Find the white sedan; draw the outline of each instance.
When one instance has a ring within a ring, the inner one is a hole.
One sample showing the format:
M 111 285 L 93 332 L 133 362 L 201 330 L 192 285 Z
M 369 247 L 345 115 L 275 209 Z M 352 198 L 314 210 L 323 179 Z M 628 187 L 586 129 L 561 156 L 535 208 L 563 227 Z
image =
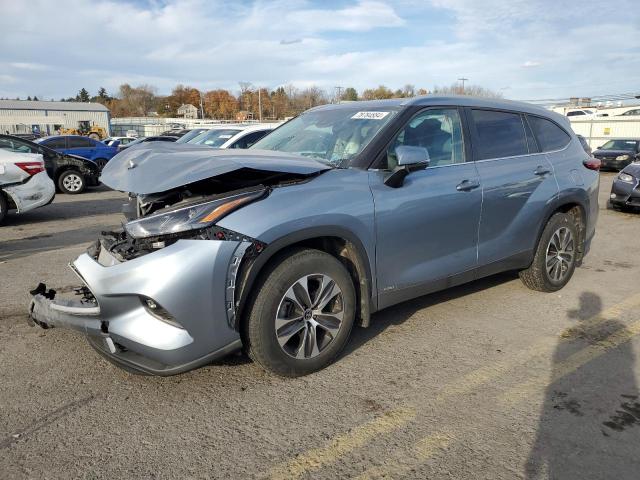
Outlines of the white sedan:
M 16 210 L 19 214 L 51 203 L 55 195 L 55 185 L 45 170 L 43 157 L 39 154 L 18 153 L 2 149 L 0 153 L 0 225 L 2 224 L 9 210 Z
M 245 149 L 248 148 L 276 128 L 280 124 L 264 124 L 238 125 L 233 124 L 216 126 L 203 131 L 196 136 L 183 140 L 186 136 L 180 139 L 175 143 L 186 143 L 204 145 L 220 149 L 235 148 Z

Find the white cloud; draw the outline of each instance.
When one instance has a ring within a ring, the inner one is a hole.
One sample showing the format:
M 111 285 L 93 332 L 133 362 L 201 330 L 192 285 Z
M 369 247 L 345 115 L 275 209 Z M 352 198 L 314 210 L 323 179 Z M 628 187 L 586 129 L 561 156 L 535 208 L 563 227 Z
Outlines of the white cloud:
M 45 65 L 35 63 L 19 62 L 12 62 L 14 63 L 9 63 L 9 66 L 16 69 L 30 70 L 37 71 L 42 70 L 46 70 L 48 67 Z
M 507 3 L 500 0 L 412 0 L 384 1 L 362 0 L 333 8 L 305 0 L 255 0 L 251 3 L 216 0 L 174 0 L 134 3 L 111 0 L 67 0 L 64 8 L 48 0 L 3 3 L 0 28 L 3 33 L 3 57 L 0 96 L 70 96 L 83 86 L 93 93 L 102 85 L 114 93 L 120 83 L 147 83 L 157 86 L 160 93 L 168 93 L 178 82 L 201 88 L 238 88 L 239 80 L 272 87 L 291 82 L 301 86 L 317 84 L 330 89 L 337 85 L 365 88 L 385 84 L 396 89 L 409 82 L 419 87 L 449 85 L 462 75 L 474 83 L 505 92 L 512 98 L 585 95 L 637 89 L 629 72 L 640 69 L 640 13 L 631 0 L 611 0 L 608 9 L 628 12 L 611 24 L 602 23 L 601 4 L 591 0 L 576 5 L 568 0 L 513 0 Z M 580 22 L 569 21 L 573 11 L 580 14 Z

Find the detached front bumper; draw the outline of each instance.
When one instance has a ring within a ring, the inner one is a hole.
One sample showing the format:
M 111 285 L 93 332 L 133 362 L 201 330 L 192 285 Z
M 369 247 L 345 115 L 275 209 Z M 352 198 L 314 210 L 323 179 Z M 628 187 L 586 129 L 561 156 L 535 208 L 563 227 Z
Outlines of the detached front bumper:
M 640 207 L 640 184 L 636 179 L 633 183 L 623 182 L 616 178 L 613 183 L 610 198 L 610 202 L 615 205 L 623 207 Z
M 35 294 L 30 306 L 30 318 L 43 328 L 54 327 L 71 328 L 87 335 L 92 346 L 115 363 L 135 370 L 158 375 L 172 375 L 200 366 L 239 348 L 241 344 L 239 334 L 232 326 L 228 318 L 228 308 L 233 301 L 228 287 L 234 285 L 237 266 L 246 247 L 243 241 L 180 240 L 169 246 L 122 263 L 102 248 L 97 260 L 85 252 L 70 265 L 86 286 L 84 300 L 69 300 L 56 298 L 51 292 L 42 291 Z

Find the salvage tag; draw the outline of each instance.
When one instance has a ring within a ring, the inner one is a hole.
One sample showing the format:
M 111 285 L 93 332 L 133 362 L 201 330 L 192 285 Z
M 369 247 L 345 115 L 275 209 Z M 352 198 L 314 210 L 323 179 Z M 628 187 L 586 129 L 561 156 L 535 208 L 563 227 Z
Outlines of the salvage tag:
M 358 112 L 351 117 L 351 119 L 361 119 L 376 120 L 380 120 L 387 116 L 390 112 L 367 111 L 361 111 L 363 112 Z

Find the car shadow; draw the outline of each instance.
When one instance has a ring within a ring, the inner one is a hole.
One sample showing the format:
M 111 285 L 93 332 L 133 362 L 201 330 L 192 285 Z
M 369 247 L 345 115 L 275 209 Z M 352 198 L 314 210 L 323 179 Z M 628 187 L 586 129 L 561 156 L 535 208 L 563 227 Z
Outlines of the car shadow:
M 591 292 L 582 292 L 577 309 L 568 311 L 568 318 L 576 321 L 561 334 L 552 358 L 552 371 L 539 418 L 535 440 L 524 468 L 525 479 L 627 479 L 638 478 L 638 459 L 640 455 L 640 400 L 635 371 L 635 355 L 630 341 L 634 334 L 618 319 L 593 318 L 601 313 L 602 303 L 598 295 Z
M 385 309 L 372 315 L 370 326 L 366 328 L 355 328 L 352 332 L 350 339 L 341 356 L 347 356 L 375 337 L 381 334 L 390 326 L 399 325 L 403 323 L 418 311 L 439 304 L 475 293 L 513 280 L 518 278 L 517 272 L 504 272 L 498 274 L 417 298 Z

